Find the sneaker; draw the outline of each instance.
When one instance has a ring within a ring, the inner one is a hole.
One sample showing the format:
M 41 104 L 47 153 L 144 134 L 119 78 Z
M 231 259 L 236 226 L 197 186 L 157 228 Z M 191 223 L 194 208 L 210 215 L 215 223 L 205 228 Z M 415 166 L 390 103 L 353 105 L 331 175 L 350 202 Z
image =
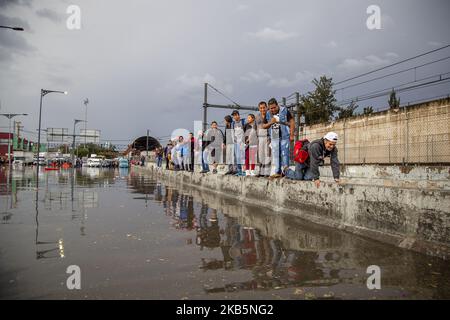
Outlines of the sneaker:
M 228 171 L 223 175 L 227 175 L 234 174 L 233 171 Z
M 210 171 L 208 170 L 204 170 L 200 171 L 200 173 L 207 173 Z
M 217 169 L 213 169 L 212 173 L 215 174 L 217 174 L 218 170 L 217 172 Z
M 246 176 L 250 176 L 251 174 L 250 175 L 250 170 L 246 170 L 245 172 Z

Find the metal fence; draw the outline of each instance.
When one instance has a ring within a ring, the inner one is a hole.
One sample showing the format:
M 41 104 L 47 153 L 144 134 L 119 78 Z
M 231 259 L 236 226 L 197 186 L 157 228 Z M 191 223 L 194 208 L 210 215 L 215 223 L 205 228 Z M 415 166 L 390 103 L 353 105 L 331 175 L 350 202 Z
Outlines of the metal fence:
M 450 163 L 450 99 L 443 99 L 424 104 L 401 108 L 396 111 L 390 110 L 373 114 L 369 116 L 359 116 L 326 124 L 321 124 L 304 127 L 301 133 L 301 137 L 307 137 L 310 141 L 324 136 L 329 131 L 333 131 L 339 134 L 340 138 L 338 143 L 339 157 L 341 163 L 346 164 L 432 164 Z

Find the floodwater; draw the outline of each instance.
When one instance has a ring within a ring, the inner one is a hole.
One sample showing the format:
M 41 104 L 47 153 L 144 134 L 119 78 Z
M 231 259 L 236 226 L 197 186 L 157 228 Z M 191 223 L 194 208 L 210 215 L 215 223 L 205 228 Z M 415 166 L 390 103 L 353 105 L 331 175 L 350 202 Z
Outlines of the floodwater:
M 125 169 L 84 168 L 76 171 L 41 171 L 37 188 L 34 168 L 14 169 L 10 179 L 4 169 L 0 173 L 0 298 L 5 299 L 450 299 L 450 262 L 404 250 L 340 231 L 322 227 L 259 207 L 242 204 L 237 200 L 194 188 L 180 187 Z M 369 289 L 367 268 L 372 265 L 380 266 L 380 289 Z M 76 282 L 73 277 L 79 273 L 66 272 L 68 266 L 77 265 L 80 271 L 80 289 L 68 289 Z

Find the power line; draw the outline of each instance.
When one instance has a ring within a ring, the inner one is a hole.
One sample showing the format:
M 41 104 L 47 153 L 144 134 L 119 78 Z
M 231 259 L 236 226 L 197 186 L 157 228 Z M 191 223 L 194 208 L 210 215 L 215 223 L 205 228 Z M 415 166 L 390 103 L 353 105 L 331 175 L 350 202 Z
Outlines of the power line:
M 390 76 L 399 74 L 429 65 L 450 59 L 450 56 L 430 62 L 420 65 L 406 69 L 388 74 L 386 75 L 375 78 L 360 82 L 344 87 L 334 89 L 337 91 L 346 89 L 357 86 L 363 84 L 382 79 Z
M 427 82 L 422 84 L 418 84 L 411 86 L 394 90 L 399 93 L 412 90 L 421 88 L 425 88 L 431 86 L 437 85 L 442 83 L 446 83 L 450 81 L 450 77 L 449 77 L 441 79 Z M 337 104 L 337 106 L 341 106 L 352 102 L 356 102 L 373 99 L 387 95 L 390 91 L 392 89 L 386 89 L 387 91 L 376 93 L 376 94 L 359 97 L 357 97 L 354 99 L 350 101 L 341 101 L 343 102 Z
M 450 72 L 445 73 L 437 74 L 430 76 L 417 80 L 406 82 L 394 87 L 390 87 L 379 90 L 374 91 L 360 95 L 355 97 L 344 99 L 338 102 L 343 104 L 350 103 L 353 101 L 360 99 L 358 98 L 363 98 L 367 96 L 375 94 L 389 90 L 389 91 L 393 89 L 393 90 L 397 91 L 397 90 L 402 88 L 403 86 L 418 82 L 431 79 L 436 77 L 440 77 L 441 80 L 443 76 L 449 74 Z
M 214 87 L 210 84 L 208 83 L 207 85 L 221 95 L 237 106 L 241 106 L 240 105 L 227 96 L 219 90 Z
M 358 75 L 341 81 L 335 83 L 334 85 L 338 85 L 358 78 L 377 72 L 397 65 L 401 64 L 405 62 L 410 61 L 415 59 L 444 49 L 450 47 L 450 45 L 446 45 L 446 46 L 441 47 L 409 58 L 405 59 L 389 65 Z
M 353 102 L 352 101 L 358 102 L 388 95 L 393 88 L 397 92 L 405 92 L 433 86 L 449 82 L 450 81 L 450 77 L 441 77 L 450 73 L 450 72 L 426 77 L 418 80 L 414 75 L 414 81 L 410 81 L 393 87 L 366 93 L 362 95 L 348 99 L 342 100 L 335 105 L 340 106 Z M 423 53 L 370 71 L 335 83 L 332 85 L 337 85 L 375 73 L 427 55 L 450 47 L 450 44 L 439 48 L 428 51 Z M 353 87 L 389 77 L 395 75 L 410 71 L 450 59 L 450 56 L 424 63 L 398 71 L 387 74 L 339 88 L 335 89 L 337 91 Z M 235 105 L 239 107 L 239 104 L 212 85 L 208 84 L 212 89 Z M 297 103 L 287 103 L 295 99 L 296 91 L 284 98 L 289 109 Z M 439 76 L 439 80 L 435 80 L 422 83 L 418 83 L 433 78 Z M 317 112 L 323 112 L 320 110 L 313 110 L 306 113 L 311 114 Z M 246 116 L 251 112 L 249 111 L 241 113 L 241 116 Z M 309 91 L 310 93 L 314 91 Z
M 412 103 L 422 102 L 435 100 L 439 99 L 448 98 L 450 97 L 450 93 L 447 94 L 425 98 L 413 100 L 408 101 L 403 103 L 403 106 L 408 105 L 410 105 Z
M 335 86 L 349 81 L 355 79 L 362 77 L 366 75 L 374 73 L 388 68 L 420 57 L 450 47 L 450 44 L 442 47 L 426 52 L 416 56 L 409 58 L 403 60 L 371 71 L 340 81 L 332 84 Z M 413 67 L 409 69 L 405 70 L 406 71 L 425 66 L 434 63 L 438 62 L 443 61 L 450 58 L 450 57 L 445 57 L 447 58 L 440 59 L 427 63 Z M 365 83 L 377 80 L 379 79 L 377 78 L 371 80 L 365 81 L 351 85 L 347 87 L 334 89 L 337 91 L 347 88 L 359 85 Z M 303 95 L 309 94 L 313 92 L 313 90 L 310 90 Z M 378 77 L 381 79 L 388 76 L 389 75 Z M 289 97 L 294 96 L 295 92 L 288 96 Z M 392 73 L 391 75 L 398 74 L 396 73 Z M 400 73 L 402 72 L 397 72 Z

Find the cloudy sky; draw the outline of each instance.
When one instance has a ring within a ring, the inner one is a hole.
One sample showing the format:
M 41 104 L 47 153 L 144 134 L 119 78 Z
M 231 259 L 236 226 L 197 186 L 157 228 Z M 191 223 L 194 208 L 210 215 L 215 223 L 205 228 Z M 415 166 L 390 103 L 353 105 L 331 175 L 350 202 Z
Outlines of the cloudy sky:
M 147 1 L 141 0 L 120 1 L 106 0 L 65 1 L 47 0 L 0 0 L 0 25 L 22 26 L 24 33 L 0 28 L 0 90 L 1 112 L 21 112 L 30 114 L 20 119 L 29 138 L 35 139 L 38 120 L 40 89 L 67 90 L 68 96 L 54 94 L 44 97 L 43 127 L 72 128 L 74 118 L 84 119 L 83 99 L 88 98 L 88 128 L 101 130 L 101 138 L 119 144 L 145 134 L 148 128 L 153 137 L 166 137 L 177 127 L 192 130 L 194 121 L 202 118 L 203 83 L 208 82 L 241 105 L 256 105 L 259 100 L 287 96 L 296 91 L 303 93 L 312 89 L 311 80 L 325 74 L 337 81 L 450 44 L 450 2 L 446 0 L 416 1 L 380 1 L 350 0 L 346 1 L 184 0 Z M 450 71 L 449 59 L 398 76 L 337 92 L 338 101 L 369 92 Z M 414 100 L 450 93 L 448 83 L 401 95 L 402 101 Z M 383 72 L 389 73 L 450 56 L 450 47 Z M 366 11 L 371 4 L 379 5 L 382 17 L 380 30 L 369 30 L 366 24 L 369 15 Z M 69 5 L 77 5 L 81 12 L 81 28 L 72 30 L 67 27 Z M 211 91 L 209 103 L 230 104 L 225 98 Z M 209 120 L 222 120 L 225 110 L 210 111 Z M 386 107 L 387 97 L 368 102 L 378 108 Z M 7 121 L 4 117 L 0 121 L 1 131 L 7 131 Z

